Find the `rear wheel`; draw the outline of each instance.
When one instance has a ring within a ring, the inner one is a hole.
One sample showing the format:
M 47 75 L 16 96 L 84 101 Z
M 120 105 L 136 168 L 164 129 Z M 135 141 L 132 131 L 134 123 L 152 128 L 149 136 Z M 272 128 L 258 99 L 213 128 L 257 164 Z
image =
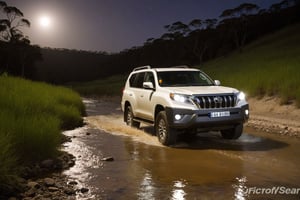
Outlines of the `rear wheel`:
M 221 134 L 224 139 L 238 139 L 241 135 L 243 131 L 243 124 L 238 124 L 240 125 L 237 125 L 233 128 L 231 129 L 221 130 Z
M 165 111 L 160 111 L 156 118 L 155 127 L 155 128 L 158 139 L 163 145 L 170 145 L 175 144 L 177 137 L 177 132 L 176 130 L 169 127 L 167 120 L 166 113 Z
M 132 127 L 139 128 L 140 124 L 140 122 L 134 121 L 134 117 L 131 106 L 127 106 L 126 112 L 124 114 L 125 116 L 125 120 L 127 125 Z

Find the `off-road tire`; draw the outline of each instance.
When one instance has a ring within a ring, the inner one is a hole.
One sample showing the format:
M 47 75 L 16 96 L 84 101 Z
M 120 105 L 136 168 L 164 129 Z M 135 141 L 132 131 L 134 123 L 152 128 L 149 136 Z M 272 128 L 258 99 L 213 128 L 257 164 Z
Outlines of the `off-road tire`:
M 237 125 L 233 128 L 231 129 L 221 130 L 221 134 L 224 139 L 231 139 L 229 140 L 238 139 L 240 137 L 243 131 L 243 124 L 239 124 Z
M 155 131 L 157 136 L 160 143 L 164 145 L 171 145 L 176 143 L 177 135 L 177 131 L 174 129 L 169 127 L 169 125 L 167 119 L 166 112 L 164 111 L 162 111 L 158 113 L 158 114 L 155 121 Z
M 126 111 L 125 113 L 124 111 L 124 118 L 127 125 L 135 128 L 139 128 L 140 126 L 140 122 L 134 121 L 134 114 L 133 114 L 131 106 L 127 106 Z

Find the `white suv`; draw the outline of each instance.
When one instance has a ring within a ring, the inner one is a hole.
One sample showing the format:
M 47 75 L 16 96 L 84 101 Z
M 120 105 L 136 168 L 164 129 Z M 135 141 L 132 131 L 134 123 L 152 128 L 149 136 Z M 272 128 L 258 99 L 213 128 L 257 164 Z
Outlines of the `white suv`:
M 165 145 L 170 145 L 175 143 L 179 134 L 185 134 L 188 136 L 194 136 L 200 131 L 221 131 L 221 135 L 226 139 L 236 139 L 240 137 L 243 131 L 243 123 L 247 121 L 249 117 L 249 106 L 245 99 L 245 94 L 233 88 L 220 86 L 218 79 L 214 81 L 202 71 L 198 69 L 194 69 L 183 66 L 168 68 L 152 68 L 149 66 L 142 66 L 134 69 L 130 74 L 127 80 L 123 93 L 121 105 L 124 115 L 124 120 L 128 125 L 139 128 L 141 122 L 154 125 L 156 133 L 160 142 Z

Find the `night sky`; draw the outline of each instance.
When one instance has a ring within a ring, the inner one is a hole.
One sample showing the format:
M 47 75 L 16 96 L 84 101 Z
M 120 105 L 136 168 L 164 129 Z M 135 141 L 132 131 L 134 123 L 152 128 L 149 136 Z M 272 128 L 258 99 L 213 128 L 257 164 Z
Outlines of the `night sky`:
M 197 18 L 199 19 L 218 18 L 222 11 L 229 8 L 233 8 L 243 3 L 255 3 L 261 8 L 267 8 L 274 3 L 280 2 L 280 0 L 176 0 L 6 0 L 5 2 L 10 6 L 15 6 L 23 12 L 25 18 L 29 19 L 31 23 L 31 27 L 22 29 L 25 34 L 29 36 L 32 44 L 37 44 L 42 47 L 65 48 L 83 50 L 116 52 L 136 46 L 141 46 L 149 38 L 159 38 L 165 31 L 164 26 L 179 21 L 187 24 L 192 20 Z M 50 21 L 48 26 L 44 27 L 40 23 L 41 16 L 48 16 Z

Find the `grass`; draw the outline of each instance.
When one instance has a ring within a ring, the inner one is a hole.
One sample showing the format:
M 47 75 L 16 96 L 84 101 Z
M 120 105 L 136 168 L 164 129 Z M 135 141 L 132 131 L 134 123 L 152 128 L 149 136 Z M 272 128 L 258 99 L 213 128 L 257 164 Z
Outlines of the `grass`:
M 122 94 L 122 90 L 125 85 L 125 83 L 127 76 L 125 75 L 114 75 L 116 76 L 109 77 L 104 79 L 81 83 L 69 83 L 67 86 L 73 89 L 79 93 L 84 96 L 119 96 Z
M 73 128 L 77 126 L 81 126 L 83 122 L 81 117 L 84 112 L 84 106 L 79 95 L 71 90 L 66 88 L 53 86 L 43 83 L 39 83 L 26 80 L 20 78 L 16 78 L 5 76 L 0 76 L 0 163 L 0 193 L 7 191 L 14 187 L 15 181 L 18 177 L 22 175 L 22 167 L 50 157 L 53 157 L 57 155 L 62 135 L 60 130 Z
M 291 26 L 273 34 L 260 39 L 244 48 L 243 53 L 235 52 L 226 57 L 220 58 L 204 64 L 203 66 L 199 67 L 215 79 L 220 79 L 223 85 L 227 85 L 242 89 L 250 96 L 262 96 L 267 95 L 274 96 L 278 96 L 282 99 L 282 104 L 290 103 L 292 100 L 296 102 L 297 106 L 300 107 L 300 45 L 300 24 Z

